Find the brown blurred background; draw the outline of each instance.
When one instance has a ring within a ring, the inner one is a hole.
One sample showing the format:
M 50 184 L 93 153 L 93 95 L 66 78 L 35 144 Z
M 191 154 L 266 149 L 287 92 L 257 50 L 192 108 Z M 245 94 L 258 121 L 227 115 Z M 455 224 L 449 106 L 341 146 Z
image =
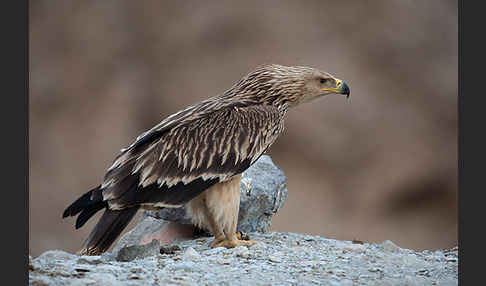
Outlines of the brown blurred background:
M 347 82 L 352 90 L 350 100 L 331 96 L 297 108 L 288 113 L 285 132 L 270 151 L 273 161 L 287 174 L 289 194 L 286 204 L 274 218 L 272 230 L 317 234 L 336 239 L 378 242 L 389 239 L 402 247 L 420 250 L 445 248 L 457 245 L 457 107 L 458 32 L 456 1 L 432 0 L 328 1 L 94 1 L 30 1 L 30 167 L 29 251 L 34 257 L 49 249 L 77 250 L 99 217 L 99 214 L 80 230 L 74 231 L 74 219 L 60 219 L 63 209 L 80 195 L 101 182 L 105 171 L 121 148 L 126 147 L 138 135 L 172 113 L 191 104 L 223 92 L 244 75 L 262 63 L 312 66 L 331 73 Z

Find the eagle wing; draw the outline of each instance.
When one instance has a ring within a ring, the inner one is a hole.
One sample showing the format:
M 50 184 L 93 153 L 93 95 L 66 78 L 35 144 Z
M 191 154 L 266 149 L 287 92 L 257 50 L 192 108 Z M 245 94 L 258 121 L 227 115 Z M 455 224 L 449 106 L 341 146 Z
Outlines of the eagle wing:
M 236 174 L 241 173 L 254 163 L 276 139 L 283 128 L 282 116 L 276 107 L 267 105 L 259 105 L 245 106 L 232 105 L 210 112 L 181 114 L 172 122 L 165 122 L 164 128 L 154 128 L 145 133 L 119 155 L 107 173 L 101 188 L 104 201 L 108 201 L 110 209 L 122 209 L 136 205 L 170 206 L 179 206 L 189 201 L 214 184 L 227 180 Z

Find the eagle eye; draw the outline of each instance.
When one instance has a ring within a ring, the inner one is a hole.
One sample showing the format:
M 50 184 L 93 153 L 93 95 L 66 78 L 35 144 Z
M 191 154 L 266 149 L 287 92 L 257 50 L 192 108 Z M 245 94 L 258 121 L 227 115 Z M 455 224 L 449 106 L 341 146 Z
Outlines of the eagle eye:
M 320 78 L 320 83 L 323 84 L 326 82 L 326 79 L 322 78 Z

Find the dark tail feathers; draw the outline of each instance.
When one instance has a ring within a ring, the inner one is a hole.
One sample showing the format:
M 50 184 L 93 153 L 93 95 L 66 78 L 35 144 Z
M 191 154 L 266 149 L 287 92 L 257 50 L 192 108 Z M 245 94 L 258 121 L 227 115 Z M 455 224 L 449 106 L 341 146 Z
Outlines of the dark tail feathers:
M 74 216 L 80 213 L 76 221 L 76 229 L 82 227 L 95 213 L 104 208 L 108 206 L 107 202 L 103 201 L 103 197 L 101 191 L 98 186 L 83 195 L 74 202 L 65 210 L 63 214 L 63 218 L 70 216 Z
M 106 208 L 103 215 L 86 240 L 81 251 L 78 253 L 84 255 L 100 255 L 106 251 L 118 237 L 134 216 L 138 210 L 139 206 L 128 208 L 121 210 L 111 210 Z
M 101 191 L 98 186 L 83 195 L 70 205 L 63 213 L 63 218 L 79 214 L 75 224 L 76 229 L 81 227 L 96 213 L 105 207 L 105 212 L 84 243 L 83 248 L 79 253 L 81 254 L 94 255 L 98 255 L 106 251 L 117 238 L 135 215 L 139 208 L 138 206 L 121 210 L 110 210 L 106 201 L 103 201 L 103 197 Z

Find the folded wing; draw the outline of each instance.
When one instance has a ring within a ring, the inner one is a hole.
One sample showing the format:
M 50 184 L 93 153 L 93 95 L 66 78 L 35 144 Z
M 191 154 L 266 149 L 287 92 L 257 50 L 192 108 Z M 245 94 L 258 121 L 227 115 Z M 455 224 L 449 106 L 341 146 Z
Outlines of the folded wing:
M 108 201 L 110 209 L 122 209 L 138 205 L 149 205 L 170 207 L 184 204 L 214 184 L 224 181 L 244 171 L 259 158 L 274 141 L 283 128 L 280 114 L 276 107 L 263 105 L 245 106 L 232 105 L 216 111 L 179 116 L 184 119 L 166 125 L 171 128 L 150 130 L 119 155 L 109 170 L 101 187 L 104 201 Z

